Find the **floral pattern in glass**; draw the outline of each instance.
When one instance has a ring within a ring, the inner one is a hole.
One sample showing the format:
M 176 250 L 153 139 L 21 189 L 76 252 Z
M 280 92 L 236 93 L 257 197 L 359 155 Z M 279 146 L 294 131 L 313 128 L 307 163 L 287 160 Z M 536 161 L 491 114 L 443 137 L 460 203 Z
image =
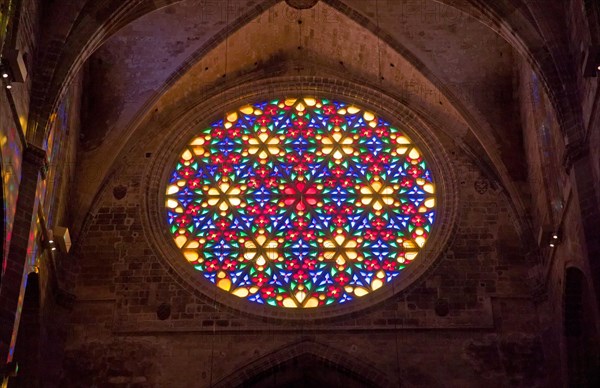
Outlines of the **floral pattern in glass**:
M 307 97 L 274 100 L 241 107 L 197 134 L 181 153 L 166 189 L 166 216 L 173 239 L 187 261 L 209 281 L 227 292 L 255 303 L 290 308 L 313 308 L 350 302 L 388 284 L 413 262 L 429 237 L 435 218 L 435 187 L 430 170 L 421 152 L 401 129 L 394 127 L 374 113 L 354 105 L 332 100 Z

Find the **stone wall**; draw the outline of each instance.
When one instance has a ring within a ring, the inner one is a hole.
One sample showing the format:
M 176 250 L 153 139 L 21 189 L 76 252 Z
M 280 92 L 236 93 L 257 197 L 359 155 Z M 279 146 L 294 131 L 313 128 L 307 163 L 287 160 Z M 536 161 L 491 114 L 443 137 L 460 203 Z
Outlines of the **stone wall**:
M 597 93 L 597 77 L 583 78 L 582 68 L 575 72 L 579 87 L 573 99 L 581 99 L 584 125 L 581 129 L 584 140 L 570 143 L 554 117 L 552 104 L 544 91 L 540 89 L 538 79 L 528 64 L 521 64 L 520 97 L 525 148 L 528 164 L 532 219 L 538 242 L 536 262 L 532 268 L 532 275 L 537 284 L 535 293 L 539 313 L 541 336 L 551 379 L 566 384 L 569 378 L 567 339 L 565 335 L 566 310 L 565 305 L 565 274 L 567 269 L 573 267 L 582 271 L 589 292 L 598 287 L 596 272 L 594 268 L 594 254 L 598 240 L 594 233 L 599 205 L 598 196 L 598 163 L 599 157 L 597 143 L 598 134 Z M 570 1 L 566 7 L 566 18 L 575 63 L 582 64 L 588 48 L 596 38 L 590 35 L 590 22 L 582 1 Z M 589 296 L 592 300 L 585 308 L 586 313 L 598 325 L 598 304 L 592 291 Z M 591 344 L 598 344 L 597 331 L 584 340 Z M 554 248 L 550 246 L 551 234 L 556 232 L 560 238 Z M 592 356 L 589 363 L 598 365 L 598 359 Z
M 523 235 L 504 192 L 450 138 L 442 140 L 457 178 L 459 211 L 456 230 L 439 260 L 414 286 L 378 304 L 339 317 L 299 321 L 267 318 L 240 312 L 214 301 L 214 294 L 205 295 L 179 276 L 149 241 L 149 231 L 143 222 L 145 186 L 152 160 L 162 149 L 170 134 L 149 132 L 145 139 L 132 145 L 104 186 L 82 231 L 70 266 L 65 263 L 65 273 L 73 273 L 73 291 L 77 297 L 69 322 L 62 382 L 74 386 L 113 384 L 117 386 L 210 386 L 220 382 L 243 381 L 242 370 L 247 378 L 265 368 L 285 361 L 286 349 L 296 349 L 300 343 L 319 350 L 319 356 L 332 361 L 344 357 L 360 366 L 382 385 L 396 386 L 400 380 L 405 386 L 480 386 L 485 385 L 546 386 L 541 340 L 537 334 L 537 318 L 528 283 L 529 252 L 523 245 Z M 163 191 L 160 181 L 150 186 Z
M 21 163 L 22 153 L 25 147 L 25 137 L 29 112 L 29 100 L 31 85 L 31 72 L 33 71 L 36 46 L 39 11 L 39 2 L 34 0 L 26 0 L 17 14 L 20 21 L 16 26 L 13 18 L 8 27 L 8 34 L 3 46 L 5 56 L 8 51 L 17 49 L 25 55 L 28 75 L 25 83 L 12 83 L 12 88 L 7 90 L 3 81 L 0 96 L 0 152 L 2 172 L 2 182 L 3 196 L 5 200 L 5 227 L 6 241 L 10 241 L 18 193 L 18 189 L 21 177 Z M 8 255 L 8 243 L 3 254 Z

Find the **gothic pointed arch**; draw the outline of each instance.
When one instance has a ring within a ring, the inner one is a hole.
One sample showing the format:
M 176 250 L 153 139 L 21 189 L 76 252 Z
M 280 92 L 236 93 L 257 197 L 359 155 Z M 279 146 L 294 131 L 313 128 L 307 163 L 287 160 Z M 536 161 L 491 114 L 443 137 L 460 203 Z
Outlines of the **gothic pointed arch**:
M 71 13 L 60 15 L 64 23 L 58 23 L 46 34 L 50 39 L 44 42 L 43 71 L 36 75 L 35 100 L 39 102 L 33 115 L 35 123 L 29 136 L 38 141 L 43 139 L 47 130 L 49 117 L 69 84 L 89 56 L 118 31 L 138 19 L 160 8 L 181 2 L 179 0 L 112 1 L 107 4 L 81 0 L 74 6 L 70 7 Z M 496 31 L 508 41 L 542 73 L 545 83 L 557 109 L 565 112 L 561 117 L 561 122 L 567 122 L 575 113 L 565 95 L 555 95 L 561 90 L 557 59 L 548 55 L 548 51 L 560 53 L 560 48 L 551 49 L 546 46 L 545 38 L 550 42 L 550 37 L 543 35 L 539 30 L 529 7 L 521 1 L 510 5 L 502 3 L 491 5 L 481 0 L 460 1 L 447 0 L 443 3 L 475 18 Z M 346 11 L 357 13 L 352 8 L 336 0 L 329 0 L 325 2 Z M 255 11 L 260 12 L 277 3 L 277 0 L 268 0 L 256 5 Z M 55 42 L 63 42 L 65 47 L 71 47 L 57 54 L 52 52 Z M 59 3 L 50 9 L 50 14 L 58 17 Z M 81 18 L 86 13 L 96 15 L 91 25 L 89 19 Z M 228 28 L 228 33 L 232 32 L 232 28 Z
M 349 386 L 354 387 L 366 386 L 383 388 L 399 386 L 399 382 L 392 383 L 384 372 L 373 366 L 346 352 L 312 341 L 300 341 L 270 353 L 241 367 L 237 371 L 214 384 L 214 388 L 237 387 L 257 387 L 272 384 L 272 386 L 285 386 L 280 384 L 289 381 L 290 377 L 298 381 L 325 383 L 333 384 L 339 387 L 343 386 L 335 383 L 356 384 Z M 308 376 L 303 373 L 297 374 L 298 368 L 311 366 L 325 372 L 324 380 L 319 380 L 319 376 L 314 375 Z

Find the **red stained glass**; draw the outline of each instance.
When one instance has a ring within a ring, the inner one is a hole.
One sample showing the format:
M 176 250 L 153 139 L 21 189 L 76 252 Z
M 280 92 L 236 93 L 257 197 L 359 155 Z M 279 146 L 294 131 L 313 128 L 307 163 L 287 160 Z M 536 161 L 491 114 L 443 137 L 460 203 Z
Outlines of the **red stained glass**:
M 166 192 L 166 215 L 171 234 L 184 256 L 206 279 L 225 291 L 255 303 L 274 306 L 311 308 L 348 302 L 383 287 L 396 277 L 414 260 L 430 234 L 435 218 L 435 186 L 425 159 L 403 131 L 394 127 L 373 113 L 343 102 L 306 97 L 275 100 L 244 106 L 200 132 L 184 149 L 170 178 Z

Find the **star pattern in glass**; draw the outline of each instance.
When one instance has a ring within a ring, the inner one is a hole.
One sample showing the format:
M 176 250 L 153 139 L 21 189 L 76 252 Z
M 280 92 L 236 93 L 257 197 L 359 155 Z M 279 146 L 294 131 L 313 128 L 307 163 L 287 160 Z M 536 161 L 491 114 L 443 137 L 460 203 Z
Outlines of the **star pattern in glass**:
M 350 302 L 388 284 L 413 262 L 430 235 L 435 218 L 436 199 L 433 178 L 422 154 L 405 133 L 371 112 L 354 105 L 332 100 L 305 97 L 276 100 L 243 106 L 197 134 L 182 151 L 166 188 L 166 215 L 170 233 L 186 260 L 209 281 L 225 291 L 255 303 L 290 308 L 313 308 Z

